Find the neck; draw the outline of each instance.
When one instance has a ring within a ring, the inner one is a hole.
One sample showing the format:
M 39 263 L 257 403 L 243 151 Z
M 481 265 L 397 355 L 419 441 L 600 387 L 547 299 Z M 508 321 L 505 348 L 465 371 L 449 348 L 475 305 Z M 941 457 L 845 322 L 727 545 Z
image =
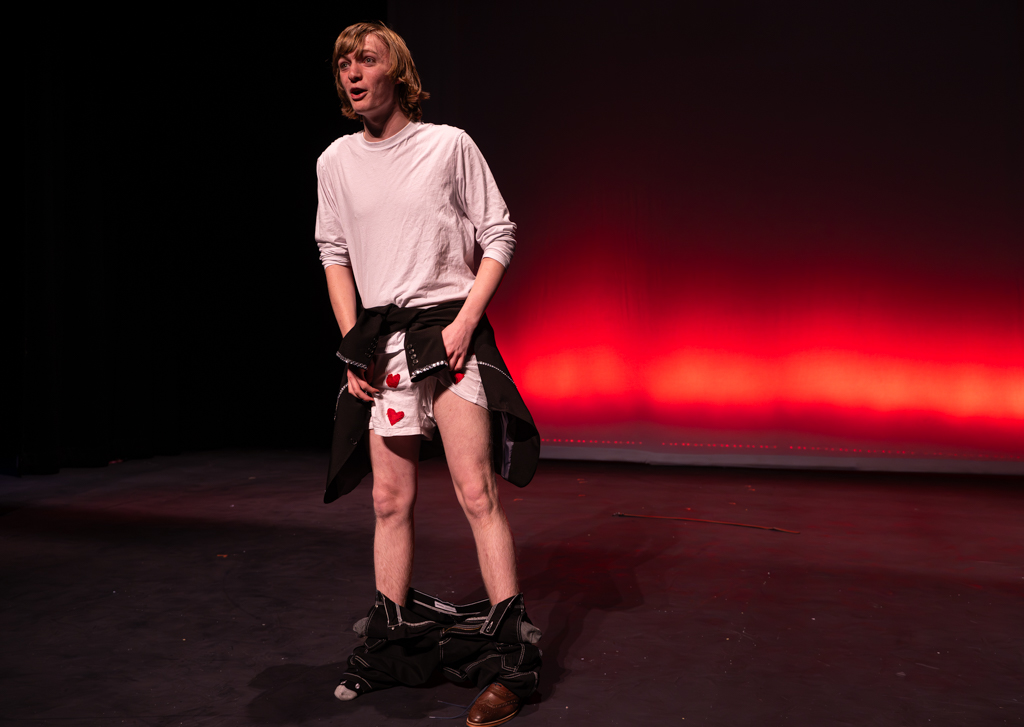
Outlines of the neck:
M 367 141 L 374 142 L 382 141 L 393 136 L 402 130 L 411 121 L 401 111 L 399 106 L 395 103 L 385 117 L 371 118 L 363 115 L 362 119 L 364 126 L 363 136 Z

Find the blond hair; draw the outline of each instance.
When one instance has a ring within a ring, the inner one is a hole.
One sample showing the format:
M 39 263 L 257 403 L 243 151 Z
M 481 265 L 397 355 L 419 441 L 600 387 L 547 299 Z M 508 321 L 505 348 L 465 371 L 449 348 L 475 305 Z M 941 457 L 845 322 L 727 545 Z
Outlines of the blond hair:
M 396 33 L 381 23 L 357 23 L 344 29 L 335 41 L 332 59 L 333 74 L 337 93 L 341 101 L 342 113 L 348 118 L 356 120 L 360 117 L 354 110 L 341 82 L 338 61 L 350 53 L 362 50 L 367 36 L 372 34 L 378 38 L 388 50 L 391 66 L 387 75 L 395 84 L 397 100 L 402 113 L 412 121 L 420 121 L 422 117 L 421 102 L 429 98 L 429 94 L 423 91 L 421 82 L 410 52 L 403 39 Z

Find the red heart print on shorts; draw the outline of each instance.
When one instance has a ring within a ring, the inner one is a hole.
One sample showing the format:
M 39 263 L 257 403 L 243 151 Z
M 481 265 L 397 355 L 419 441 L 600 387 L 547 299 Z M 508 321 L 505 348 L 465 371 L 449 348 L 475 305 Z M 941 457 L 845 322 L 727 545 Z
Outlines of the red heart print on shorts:
M 387 415 L 390 422 L 392 426 L 398 423 L 405 416 L 404 412 L 397 412 L 393 409 L 389 408 L 387 411 Z
M 457 384 L 464 378 L 465 374 L 463 373 L 455 373 L 454 376 L 455 383 Z
M 397 388 L 398 384 L 400 380 L 400 374 L 390 374 L 386 376 L 386 385 L 392 388 Z

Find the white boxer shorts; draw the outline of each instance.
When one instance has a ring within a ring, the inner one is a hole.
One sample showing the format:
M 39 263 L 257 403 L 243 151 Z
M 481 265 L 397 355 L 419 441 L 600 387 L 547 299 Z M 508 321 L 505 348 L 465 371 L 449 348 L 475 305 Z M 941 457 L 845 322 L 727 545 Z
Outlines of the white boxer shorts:
M 430 441 L 437 426 L 433 416 L 433 402 L 439 386 L 446 388 L 465 400 L 487 409 L 487 401 L 475 355 L 469 355 L 463 366 L 463 371 L 454 375 L 446 368 L 436 376 L 429 376 L 419 382 L 411 383 L 404 346 L 405 331 L 398 331 L 379 341 L 374 358 L 372 386 L 381 392 L 374 400 L 368 427 L 380 436 L 397 436 L 420 435 Z

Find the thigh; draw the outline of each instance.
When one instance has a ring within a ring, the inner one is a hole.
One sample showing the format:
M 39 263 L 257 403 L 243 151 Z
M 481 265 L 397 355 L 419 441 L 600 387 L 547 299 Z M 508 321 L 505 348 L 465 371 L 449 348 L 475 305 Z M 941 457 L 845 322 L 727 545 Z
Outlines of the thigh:
M 490 413 L 486 408 L 457 396 L 450 388 L 439 388 L 434 403 L 434 417 L 441 434 L 449 469 L 457 486 L 475 481 L 482 484 L 494 482 L 490 450 Z
M 429 377 L 436 380 L 437 386 L 449 388 L 452 392 L 464 399 L 486 409 L 488 404 L 480 372 L 480 363 L 471 351 L 463 366 L 463 371 L 454 374 L 446 368 L 439 372 L 436 377 Z
M 415 497 L 418 467 L 420 440 L 420 435 L 382 437 L 373 431 L 369 431 L 369 448 L 374 480 L 373 488 L 375 495 L 388 494 L 409 497 Z

